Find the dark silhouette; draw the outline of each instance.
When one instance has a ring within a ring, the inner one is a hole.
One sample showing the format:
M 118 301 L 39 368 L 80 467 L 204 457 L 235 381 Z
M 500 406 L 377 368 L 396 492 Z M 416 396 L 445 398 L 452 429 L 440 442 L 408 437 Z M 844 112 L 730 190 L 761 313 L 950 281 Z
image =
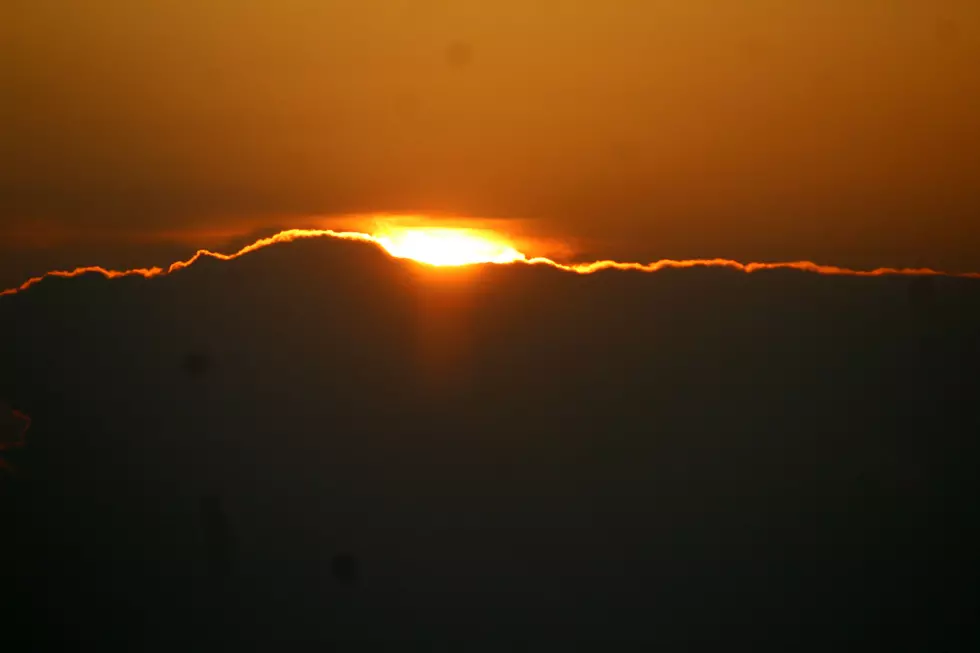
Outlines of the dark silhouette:
M 0 488 L 6 568 L 2 594 L 17 598 L 3 651 L 81 641 L 116 650 L 218 647 L 355 649 L 720 650 L 969 650 L 976 641 L 980 396 L 980 284 L 967 279 L 842 278 L 788 271 L 668 270 L 652 274 L 610 271 L 584 276 L 521 265 L 442 271 L 391 258 L 368 244 L 318 240 L 273 246 L 225 263 L 213 261 L 155 279 L 54 278 L 0 302 L 0 392 L 34 421 L 18 462 L 23 477 Z M 175 371 L 191 352 L 205 352 L 223 371 L 195 383 Z M 936 298 L 928 319 L 911 319 L 909 305 L 919 295 Z

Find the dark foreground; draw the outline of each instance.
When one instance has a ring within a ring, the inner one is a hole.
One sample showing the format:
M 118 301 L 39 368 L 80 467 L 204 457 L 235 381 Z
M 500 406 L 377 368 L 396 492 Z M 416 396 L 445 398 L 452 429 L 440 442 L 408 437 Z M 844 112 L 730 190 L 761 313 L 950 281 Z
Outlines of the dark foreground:
M 5 454 L 15 471 L 2 479 L 3 650 L 76 649 L 83 640 L 106 650 L 314 649 L 319 650 L 727 650 L 734 646 L 771 650 L 964 650 L 977 643 L 980 456 L 980 283 L 967 280 L 853 279 L 784 272 L 745 274 L 714 270 L 576 275 L 522 266 L 435 271 L 389 259 L 369 245 L 315 241 L 272 247 L 225 264 L 207 261 L 164 279 L 53 279 L 17 296 L 0 298 L 0 396 L 33 418 L 25 448 Z

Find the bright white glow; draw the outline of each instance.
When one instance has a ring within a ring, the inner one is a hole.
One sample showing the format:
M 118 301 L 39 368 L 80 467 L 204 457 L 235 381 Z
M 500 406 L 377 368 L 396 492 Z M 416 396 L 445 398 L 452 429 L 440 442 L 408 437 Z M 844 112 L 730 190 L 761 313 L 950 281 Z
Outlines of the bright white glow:
M 396 228 L 375 235 L 376 240 L 394 257 L 410 259 L 436 266 L 457 266 L 482 263 L 507 263 L 525 260 L 525 256 L 510 245 L 500 240 L 492 233 L 469 229 L 437 228 Z

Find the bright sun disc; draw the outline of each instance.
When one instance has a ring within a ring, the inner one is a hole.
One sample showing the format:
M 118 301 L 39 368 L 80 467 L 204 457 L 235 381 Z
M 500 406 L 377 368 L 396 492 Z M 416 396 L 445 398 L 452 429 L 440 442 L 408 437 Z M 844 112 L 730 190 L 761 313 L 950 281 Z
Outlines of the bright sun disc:
M 476 230 L 445 228 L 405 228 L 386 231 L 375 236 L 378 243 L 394 257 L 410 259 L 435 266 L 457 266 L 484 263 L 508 263 L 525 259 L 524 255 L 508 244 Z

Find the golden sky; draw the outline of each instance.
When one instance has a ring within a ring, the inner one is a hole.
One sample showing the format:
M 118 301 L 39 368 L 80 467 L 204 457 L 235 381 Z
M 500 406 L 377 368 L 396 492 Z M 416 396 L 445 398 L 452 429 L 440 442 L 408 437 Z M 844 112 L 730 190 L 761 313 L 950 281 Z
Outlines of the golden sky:
M 597 256 L 637 259 L 719 257 L 743 260 L 799 260 L 865 267 L 883 265 L 980 269 L 980 4 L 975 0 L 493 0 L 210 0 L 201 3 L 142 0 L 6 0 L 0 10 L 3 157 L 0 180 L 0 239 L 26 247 L 31 234 L 69 234 L 80 243 L 99 234 L 146 240 L 155 234 L 301 226 L 311 217 L 360 212 L 438 212 L 518 220 L 536 233 L 570 241 Z

